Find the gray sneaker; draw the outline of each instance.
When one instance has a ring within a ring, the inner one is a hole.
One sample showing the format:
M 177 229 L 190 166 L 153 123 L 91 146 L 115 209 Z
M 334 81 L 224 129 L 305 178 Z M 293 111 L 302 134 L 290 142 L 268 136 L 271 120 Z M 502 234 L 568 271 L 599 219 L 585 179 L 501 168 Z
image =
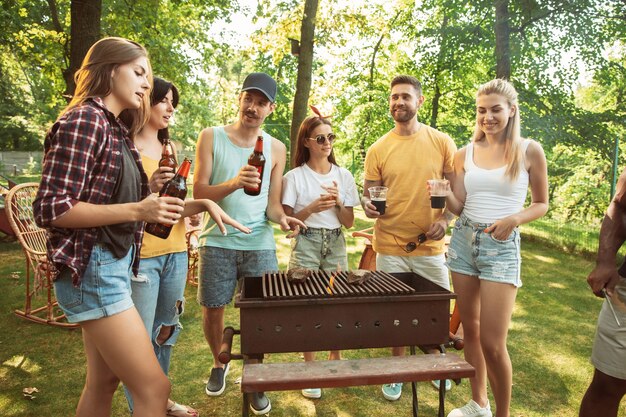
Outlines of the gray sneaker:
M 221 395 L 224 391 L 226 386 L 225 379 L 228 373 L 229 369 L 229 363 L 222 368 L 213 368 L 206 386 L 205 391 L 208 396 L 217 396 Z
M 258 392 L 256 393 L 252 393 L 248 394 L 248 398 L 250 403 L 250 408 L 255 415 L 263 415 L 269 413 L 271 410 L 271 403 L 268 397 L 262 392 Z

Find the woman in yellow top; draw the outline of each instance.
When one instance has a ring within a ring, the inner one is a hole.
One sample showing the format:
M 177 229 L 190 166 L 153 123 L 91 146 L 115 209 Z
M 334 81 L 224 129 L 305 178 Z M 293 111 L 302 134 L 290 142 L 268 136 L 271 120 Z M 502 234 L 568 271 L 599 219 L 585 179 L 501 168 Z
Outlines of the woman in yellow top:
M 187 269 L 187 249 L 185 235 L 186 231 L 184 222 L 180 221 L 174 225 L 168 238 L 162 239 L 146 233 L 143 239 L 139 273 L 131 279 L 133 301 L 151 338 L 155 354 L 165 374 L 169 371 L 171 350 L 177 339 L 182 327 L 179 320 L 184 308 L 184 293 Z M 140 153 L 143 166 L 150 180 L 150 188 L 152 192 L 158 192 L 166 181 L 175 176 L 172 168 L 158 167 L 164 141 L 169 138 L 168 126 L 179 100 L 178 90 L 173 84 L 155 76 L 151 97 L 150 120 L 133 140 Z M 209 199 L 186 201 L 183 217 L 207 211 L 220 227 L 222 233 L 226 233 L 223 223 L 228 224 L 246 233 L 250 230 L 229 217 L 217 204 Z M 199 412 L 189 407 L 177 403 L 169 399 L 167 409 L 167 416 L 181 417 L 192 416 L 197 417 Z M 132 411 L 132 400 L 127 390 L 127 397 Z

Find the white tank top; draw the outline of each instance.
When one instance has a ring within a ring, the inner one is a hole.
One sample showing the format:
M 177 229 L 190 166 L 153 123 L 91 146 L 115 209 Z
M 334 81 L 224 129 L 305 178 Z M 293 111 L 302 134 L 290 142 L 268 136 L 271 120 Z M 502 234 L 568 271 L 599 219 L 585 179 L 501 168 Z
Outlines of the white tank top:
M 473 158 L 473 142 L 467 145 L 464 166 L 465 175 L 464 183 L 467 194 L 463 212 L 471 221 L 482 223 L 491 223 L 521 211 L 524 205 L 528 189 L 529 175 L 525 167 L 524 157 L 531 140 L 525 139 L 522 145 L 522 169 L 519 174 L 517 180 L 512 182 L 505 174 L 507 165 L 493 169 L 484 169 L 475 165 Z

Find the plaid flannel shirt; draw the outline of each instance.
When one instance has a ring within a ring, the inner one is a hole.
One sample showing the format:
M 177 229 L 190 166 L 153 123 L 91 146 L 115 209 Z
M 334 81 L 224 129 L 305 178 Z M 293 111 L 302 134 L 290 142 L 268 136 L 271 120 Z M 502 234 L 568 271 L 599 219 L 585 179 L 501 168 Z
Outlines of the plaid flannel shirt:
M 100 98 L 94 98 L 71 110 L 59 118 L 49 131 L 44 142 L 44 159 L 42 165 L 42 180 L 33 206 L 36 224 L 48 230 L 47 250 L 49 259 L 53 268 L 55 279 L 62 268 L 69 267 L 72 271 L 73 284 L 78 286 L 85 271 L 98 236 L 98 227 L 86 228 L 58 228 L 51 225 L 53 221 L 61 216 L 80 202 L 102 205 L 108 204 L 121 170 L 123 141 L 127 142 L 141 175 L 141 194 L 144 199 L 149 193 L 147 176 L 142 167 L 140 156 L 132 141 L 128 137 L 128 130 L 106 107 Z M 142 224 L 135 233 L 136 252 L 133 263 L 133 272 L 137 274 L 140 250 L 144 229 Z

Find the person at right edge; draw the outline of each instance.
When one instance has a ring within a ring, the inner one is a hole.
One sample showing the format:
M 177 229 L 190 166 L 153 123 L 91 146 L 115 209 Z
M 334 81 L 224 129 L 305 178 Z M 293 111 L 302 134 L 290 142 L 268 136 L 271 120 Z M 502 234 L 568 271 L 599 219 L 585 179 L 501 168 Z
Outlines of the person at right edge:
M 580 408 L 579 417 L 617 417 L 620 403 L 626 392 L 626 261 L 617 270 L 616 257 L 618 251 L 626 240 L 626 168 L 619 178 L 616 194 L 608 208 L 600 229 L 599 246 L 595 268 L 588 276 L 587 281 L 595 295 L 599 297 L 609 297 L 604 301 L 599 315 L 596 333 L 591 356 L 591 362 L 595 368 L 592 381 L 583 398 Z
M 276 80 L 264 73 L 252 73 L 245 78 L 239 97 L 238 119 L 232 124 L 220 127 L 206 128 L 200 133 L 196 154 L 196 169 L 194 173 L 193 198 L 207 198 L 214 201 L 233 218 L 252 231 L 249 235 L 229 226 L 225 236 L 213 221 L 206 222 L 199 238 L 199 282 L 197 298 L 203 312 L 203 330 L 213 356 L 213 366 L 205 391 L 208 396 L 219 396 L 224 392 L 229 366 L 221 364 L 218 358 L 222 342 L 225 306 L 229 304 L 235 292 L 238 279 L 245 277 L 261 277 L 265 272 L 278 270 L 275 239 L 269 220 L 279 224 L 282 230 L 289 233 L 288 238 L 297 235 L 300 227 L 307 228 L 302 221 L 286 215 L 281 204 L 282 178 L 286 162 L 286 146 L 262 130 L 261 125 L 274 110 L 277 91 Z M 248 394 L 251 411 L 257 415 L 267 414 L 271 409 L 271 402 L 263 392 Z M 261 178 L 256 168 L 248 164 L 248 157 L 252 152 L 259 136 L 263 137 L 263 152 L 266 162 Z M 245 195 L 243 188 L 260 188 L 258 196 Z
M 428 191 L 424 184 L 430 179 L 453 178 L 453 157 L 457 147 L 449 136 L 419 122 L 416 116 L 425 99 L 422 93 L 421 83 L 414 76 L 400 75 L 392 79 L 389 108 L 395 124 L 394 128 L 378 140 L 369 148 L 365 158 L 363 207 L 367 217 L 376 219 L 374 227 L 373 248 L 377 254 L 376 261 L 378 270 L 391 273 L 404 272 L 413 272 L 446 289 L 450 288 L 448 270 L 445 265 L 444 240 L 445 233 L 452 216 L 447 210 L 431 208 Z M 386 212 L 381 215 L 371 201 L 368 188 L 376 186 L 388 187 Z M 382 385 L 383 396 L 390 401 L 398 400 L 402 393 L 402 382 Z M 392 347 L 392 355 L 397 356 L 405 354 L 405 347 Z M 446 389 L 450 390 L 451 382 L 446 379 Z M 433 382 L 437 388 L 439 381 Z
M 510 82 L 500 79 L 494 79 L 480 86 L 476 95 L 476 124 L 471 142 L 454 155 L 455 179 L 446 201 L 449 209 L 460 216 L 455 223 L 448 252 L 448 264 L 457 298 L 457 304 L 464 331 L 465 358 L 476 370 L 475 376 L 470 379 L 472 397 L 467 404 L 450 412 L 447 417 L 492 417 L 487 391 L 487 379 L 493 393 L 497 417 L 509 417 L 512 387 L 512 365 L 507 348 L 507 337 L 517 292 L 521 284 L 521 259 L 519 226 L 542 217 L 548 211 L 548 184 L 546 159 L 541 145 L 536 141 L 521 138 L 520 115 L 517 92 Z M 524 208 L 529 185 L 531 190 L 531 203 Z

